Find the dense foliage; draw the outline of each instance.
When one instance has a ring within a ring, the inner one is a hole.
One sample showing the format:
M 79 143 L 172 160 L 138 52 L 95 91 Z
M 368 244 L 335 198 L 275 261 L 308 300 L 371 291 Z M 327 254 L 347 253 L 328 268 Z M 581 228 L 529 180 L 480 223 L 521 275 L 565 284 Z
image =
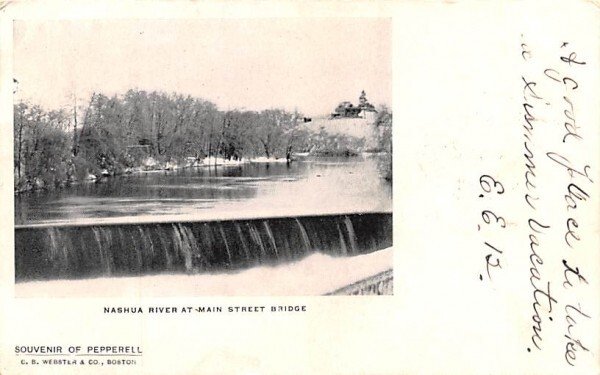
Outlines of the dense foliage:
M 84 107 L 45 112 L 40 106 L 21 103 L 14 106 L 14 126 L 15 191 L 21 191 L 36 188 L 48 188 L 83 179 L 90 175 L 114 175 L 138 167 L 150 159 L 159 164 L 184 164 L 194 160 L 200 161 L 209 156 L 232 160 L 259 156 L 291 158 L 293 152 L 311 151 L 316 154 L 329 155 L 352 155 L 364 145 L 364 140 L 324 134 L 310 134 L 301 124 L 302 115 L 279 109 L 259 111 L 233 110 L 221 111 L 212 103 L 201 99 L 175 94 L 130 90 L 123 95 L 110 97 L 94 93 Z M 383 118 L 380 127 L 385 130 L 387 119 Z M 381 143 L 388 136 L 383 130 Z
M 272 109 L 259 112 L 234 110 L 220 112 L 213 103 L 183 95 L 129 90 L 125 95 L 109 97 L 101 94 L 93 94 L 79 119 L 76 114 L 64 110 L 47 112 L 38 106 L 22 103 L 15 105 L 14 118 L 14 146 L 16 186 L 17 190 L 62 184 L 71 180 L 83 178 L 89 174 L 107 173 L 111 174 L 120 173 L 127 168 L 138 166 L 146 159 L 151 158 L 160 163 L 167 162 L 178 164 L 191 157 L 200 160 L 208 156 L 236 159 L 263 155 L 267 157 L 285 157 L 291 154 L 297 144 L 303 143 L 304 133 L 297 124 L 299 114 L 277 109 Z

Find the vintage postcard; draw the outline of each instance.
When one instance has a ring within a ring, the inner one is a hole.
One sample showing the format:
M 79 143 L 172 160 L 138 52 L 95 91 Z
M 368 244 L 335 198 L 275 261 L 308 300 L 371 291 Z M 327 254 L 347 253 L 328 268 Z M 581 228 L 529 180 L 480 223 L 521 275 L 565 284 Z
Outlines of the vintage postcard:
M 5 211 L 1 251 L 0 374 L 588 374 L 600 372 L 600 263 L 600 150 L 600 52 L 598 34 L 600 10 L 594 2 L 368 2 L 157 2 L 7 2 L 0 5 L 0 44 L 1 204 Z
M 347 293 L 392 294 L 392 53 L 390 18 L 356 19 L 332 18 L 274 19 L 39 20 L 14 20 L 13 27 L 15 118 L 15 276 L 17 296 L 119 295 L 129 282 L 139 294 L 180 296 L 309 295 Z

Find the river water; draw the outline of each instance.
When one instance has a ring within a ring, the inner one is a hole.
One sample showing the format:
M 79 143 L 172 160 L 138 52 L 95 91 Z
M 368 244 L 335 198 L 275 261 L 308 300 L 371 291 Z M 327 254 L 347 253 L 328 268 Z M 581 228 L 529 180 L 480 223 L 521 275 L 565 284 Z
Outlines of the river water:
M 216 220 L 223 219 L 331 214 L 365 212 L 392 212 L 392 186 L 379 176 L 377 155 L 348 158 L 320 157 L 305 157 L 290 163 L 248 163 L 235 166 L 201 167 L 167 171 L 148 172 L 108 178 L 96 183 L 81 183 L 64 189 L 35 192 L 15 196 L 15 224 L 93 224 L 195 220 Z

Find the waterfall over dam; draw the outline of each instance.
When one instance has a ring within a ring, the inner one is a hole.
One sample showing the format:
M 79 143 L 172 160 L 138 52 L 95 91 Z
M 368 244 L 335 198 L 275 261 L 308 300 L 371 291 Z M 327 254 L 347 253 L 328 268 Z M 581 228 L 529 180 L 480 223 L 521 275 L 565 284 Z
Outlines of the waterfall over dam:
M 260 265 L 274 265 L 298 260 L 316 251 L 333 256 L 350 256 L 370 253 L 392 246 L 392 213 L 365 213 L 361 214 L 331 215 L 189 222 L 104 224 L 100 225 L 24 225 L 15 227 L 15 282 L 39 280 L 68 279 L 158 274 L 163 273 L 218 273 L 245 269 Z

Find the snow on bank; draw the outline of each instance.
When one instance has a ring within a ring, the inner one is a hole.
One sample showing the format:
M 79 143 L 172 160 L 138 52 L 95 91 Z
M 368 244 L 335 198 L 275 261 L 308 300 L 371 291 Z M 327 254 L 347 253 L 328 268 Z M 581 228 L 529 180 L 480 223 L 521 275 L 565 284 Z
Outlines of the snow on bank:
M 268 158 L 263 156 L 263 157 L 248 158 L 243 158 L 236 160 L 232 160 L 226 159 L 219 157 L 216 158 L 212 157 L 208 157 L 203 160 L 202 164 L 197 165 L 199 166 L 211 166 L 215 165 L 220 166 L 233 166 L 240 165 L 248 163 L 285 163 L 289 161 L 285 158 L 274 158 L 272 157 Z
M 254 158 L 250 159 L 250 162 L 253 163 L 286 163 L 289 161 L 285 158 L 274 158 L 260 157 L 256 157 L 258 158 Z
M 153 160 L 144 162 L 144 168 L 133 168 L 129 170 L 129 173 L 143 173 L 170 170 L 176 170 L 184 168 L 197 167 L 229 166 L 238 166 L 250 163 L 276 163 L 287 162 L 287 159 L 283 158 L 271 158 L 261 157 L 251 158 L 229 159 L 218 157 L 205 157 L 205 159 L 190 161 L 184 165 L 168 162 L 161 164 Z
M 336 119 L 324 118 L 315 118 L 312 122 L 305 124 L 306 128 L 314 133 L 319 133 L 321 129 L 331 135 L 341 135 L 350 136 L 356 138 L 364 138 L 366 142 L 366 147 L 369 148 L 376 146 L 376 128 L 374 125 L 373 121 L 361 118 L 340 118 Z
M 313 254 L 297 262 L 271 267 L 258 267 L 236 273 L 225 274 L 193 275 L 168 274 L 151 276 L 89 279 L 83 280 L 60 280 L 20 283 L 15 286 L 16 297 L 163 297 L 186 296 L 289 296 L 322 295 L 389 269 L 393 268 L 393 249 L 389 248 L 369 254 L 350 257 L 336 258 L 319 253 Z
M 204 159 L 188 163 L 184 166 L 168 162 L 163 165 L 160 165 L 156 162 L 144 164 L 145 169 L 140 168 L 136 169 L 131 169 L 130 172 L 149 172 L 156 171 L 175 170 L 183 168 L 196 167 L 228 166 L 238 166 L 250 163 L 287 163 L 287 158 L 275 158 L 259 157 L 251 158 L 229 159 L 218 157 L 205 157 Z
M 249 162 L 247 159 L 243 158 L 235 160 L 226 159 L 221 157 L 207 157 L 202 160 L 201 164 L 196 165 L 199 167 L 208 166 L 236 166 L 245 164 Z

